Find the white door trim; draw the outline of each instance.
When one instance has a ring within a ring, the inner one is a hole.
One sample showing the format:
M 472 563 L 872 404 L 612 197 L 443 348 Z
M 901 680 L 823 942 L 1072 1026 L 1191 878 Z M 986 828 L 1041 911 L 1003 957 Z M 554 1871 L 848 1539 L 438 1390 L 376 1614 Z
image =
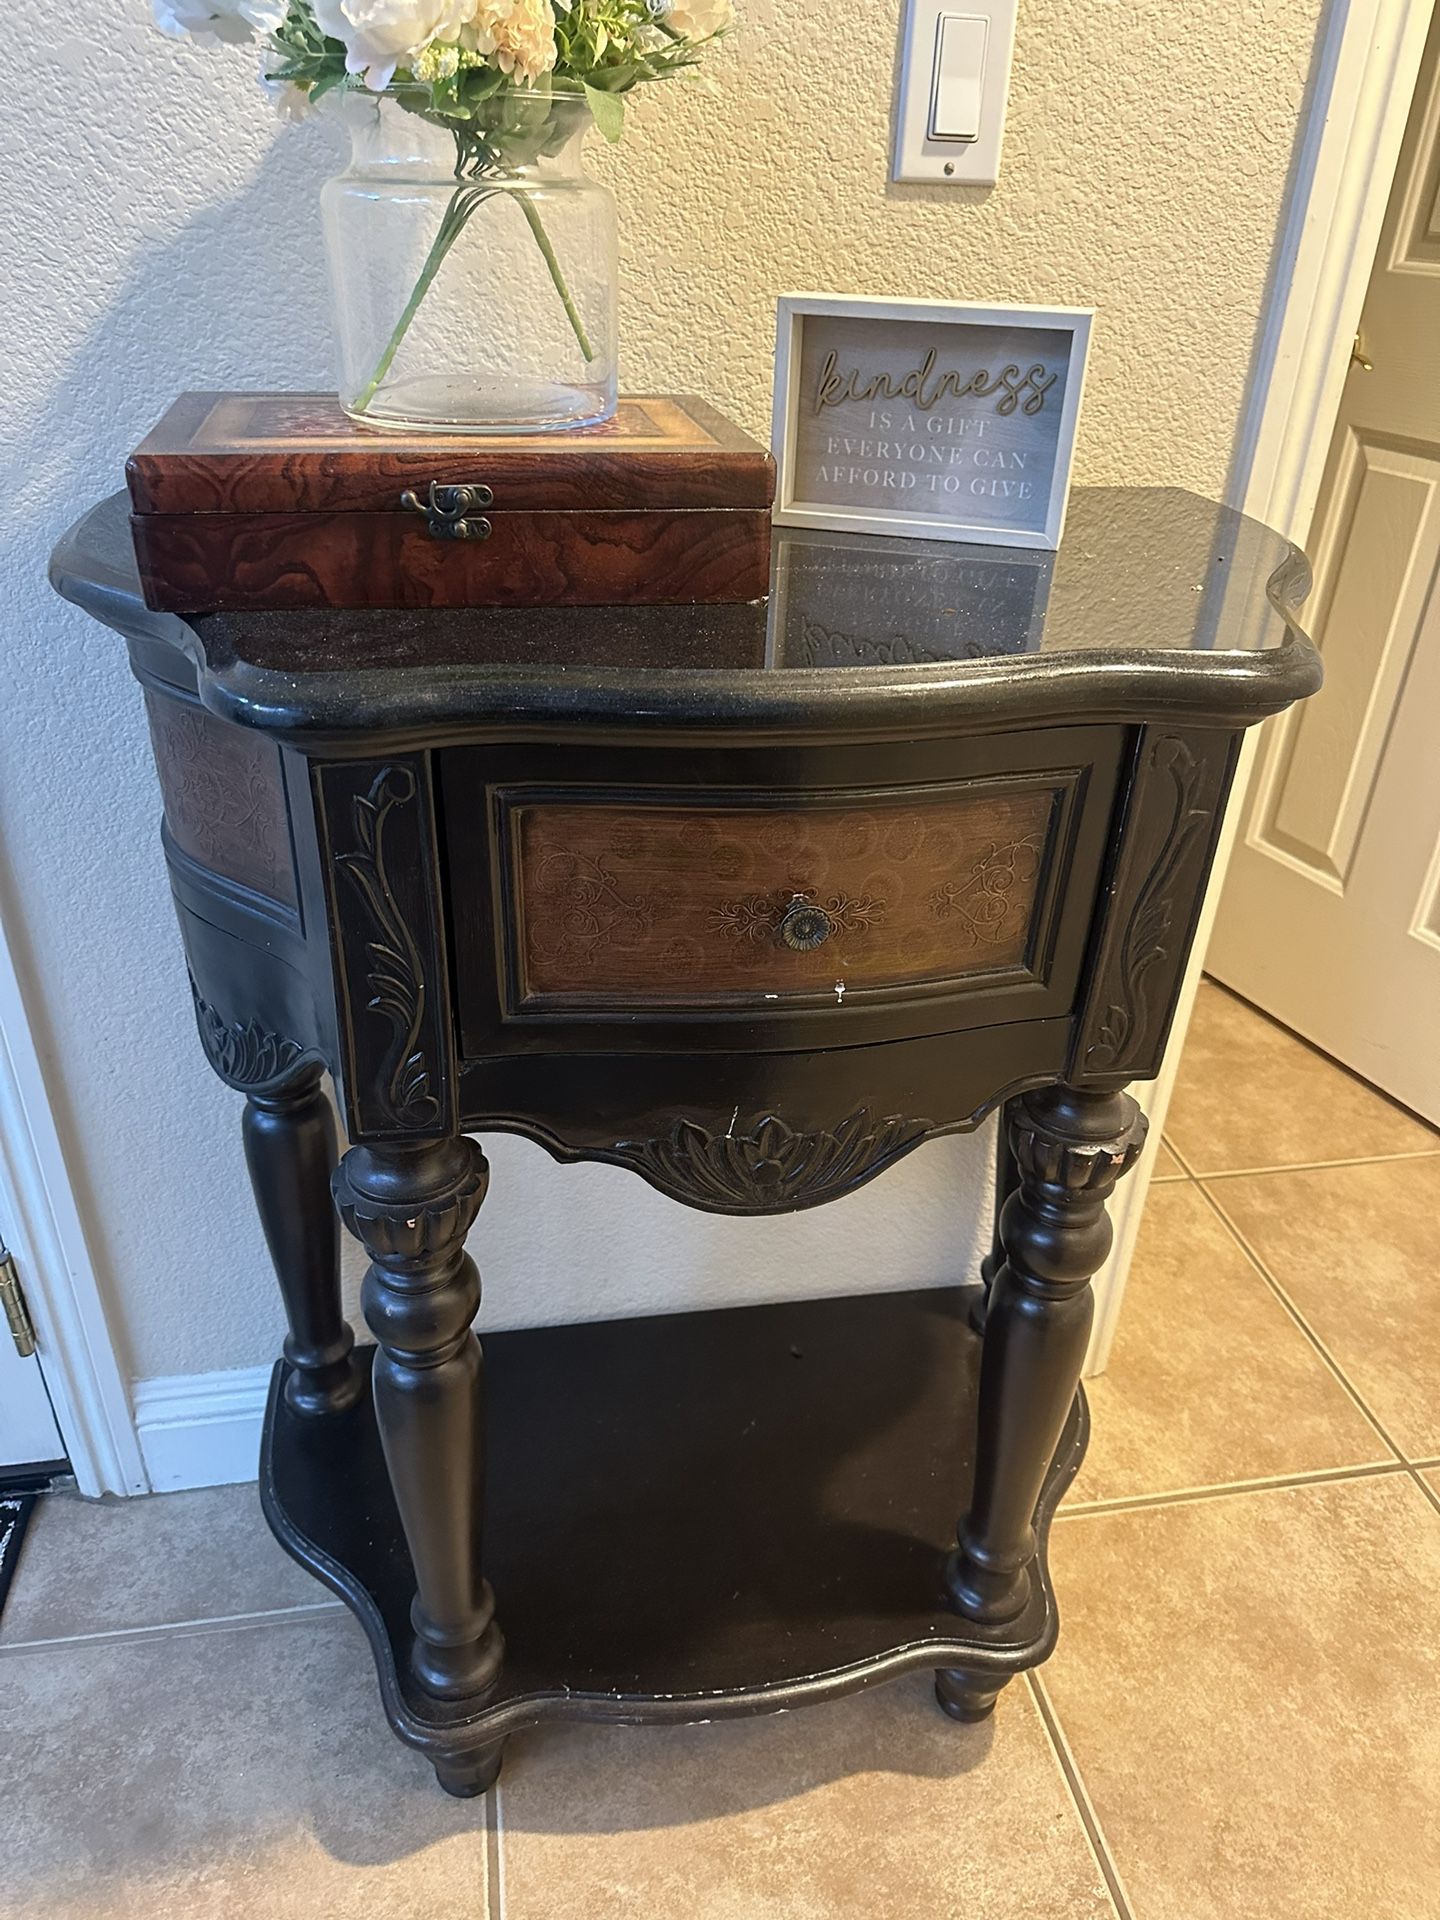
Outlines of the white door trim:
M 42 1369 L 65 1447 L 82 1494 L 143 1493 L 150 1490 L 130 1406 L 35 1045 L 8 938 L 0 924 L 0 1184 L 12 1228 L 12 1244 L 35 1328 Z
M 1338 8 L 1317 58 L 1311 105 L 1297 155 L 1296 184 L 1272 280 L 1276 292 L 1267 313 L 1252 381 L 1252 399 L 1238 437 L 1230 495 L 1248 512 L 1297 539 L 1306 536 L 1315 506 L 1415 88 L 1432 13 L 1431 0 L 1351 0 Z
M 1250 397 L 1238 434 L 1227 499 L 1292 538 L 1305 537 L 1315 506 L 1433 11 L 1430 0 L 1337 0 L 1321 27 L 1295 160 L 1293 184 L 1277 247 L 1250 384 Z M 1247 736 L 1162 1071 L 1141 1096 L 1155 1137 L 1164 1125 L 1226 870 L 1258 752 L 1260 728 Z M 1097 1311 L 1085 1372 L 1099 1373 L 1108 1360 L 1155 1158 L 1153 1150 L 1118 1190 L 1112 1210 L 1116 1248 L 1097 1282 Z

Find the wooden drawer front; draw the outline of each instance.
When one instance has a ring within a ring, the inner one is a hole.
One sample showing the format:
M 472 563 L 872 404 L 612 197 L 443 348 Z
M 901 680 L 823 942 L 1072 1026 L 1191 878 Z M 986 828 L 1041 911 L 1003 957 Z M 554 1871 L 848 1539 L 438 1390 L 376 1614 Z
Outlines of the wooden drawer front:
M 1023 977 L 1030 971 L 1044 883 L 1077 776 L 1060 774 L 777 804 L 773 796 L 727 796 L 723 802 L 691 803 L 673 795 L 642 801 L 502 793 L 501 829 L 513 878 L 514 974 L 520 1008 L 834 1002 L 876 990 L 946 985 L 968 978 Z

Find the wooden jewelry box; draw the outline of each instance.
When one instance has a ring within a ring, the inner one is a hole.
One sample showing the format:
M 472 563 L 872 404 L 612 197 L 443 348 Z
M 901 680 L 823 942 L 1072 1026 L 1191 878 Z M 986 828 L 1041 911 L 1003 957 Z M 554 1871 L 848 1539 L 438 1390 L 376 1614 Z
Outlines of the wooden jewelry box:
M 672 396 L 623 397 L 612 421 L 575 432 L 509 436 L 405 435 L 359 428 L 327 395 L 190 393 L 175 403 L 127 463 L 134 543 L 146 605 L 172 612 L 314 608 L 433 609 L 496 606 L 732 603 L 763 599 L 768 589 L 774 466 L 767 450 L 700 399 Z

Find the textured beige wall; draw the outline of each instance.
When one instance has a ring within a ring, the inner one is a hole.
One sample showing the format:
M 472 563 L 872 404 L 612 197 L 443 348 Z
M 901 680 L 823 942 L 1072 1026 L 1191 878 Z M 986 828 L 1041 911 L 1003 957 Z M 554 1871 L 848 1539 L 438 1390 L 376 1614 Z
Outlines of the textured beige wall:
M 739 0 L 743 28 L 712 64 L 714 91 L 658 89 L 634 104 L 624 150 L 597 163 L 622 196 L 624 376 L 632 386 L 675 385 L 728 395 L 752 430 L 768 433 L 775 293 L 806 290 L 1094 306 L 1098 316 L 1077 455 L 1078 481 L 1180 484 L 1215 493 L 1224 485 L 1321 5 L 1318 0 L 1021 0 L 1001 182 L 995 189 L 896 186 L 887 181 L 899 9 L 895 0 Z
M 0 397 L 0 628 L 8 713 L 0 735 L 0 903 L 20 960 L 126 1366 L 141 1377 L 258 1364 L 276 1350 L 280 1317 L 240 1163 L 236 1099 L 209 1076 L 195 1039 L 155 829 L 158 809 L 139 702 L 118 641 L 48 594 L 43 569 L 51 541 L 80 508 L 120 483 L 123 458 L 180 387 L 325 385 L 330 374 L 316 188 L 340 160 L 331 128 L 277 129 L 254 85 L 249 56 L 198 52 L 157 35 L 144 0 L 15 0 L 7 16 L 15 85 L 0 116 L 0 163 L 9 182 Z M 1320 0 L 1022 0 L 1003 183 L 994 191 L 891 187 L 886 178 L 898 0 L 741 0 L 742 30 L 713 66 L 713 85 L 661 88 L 636 105 L 624 149 L 596 157 L 623 197 L 625 384 L 702 391 L 766 432 L 775 294 L 796 288 L 1095 305 L 1100 313 L 1079 448 L 1080 478 L 1222 487 L 1231 451 Z M 555 1168 L 537 1147 L 499 1141 L 494 1186 L 477 1234 L 491 1324 L 946 1278 L 966 1266 L 988 1177 L 985 1140 L 935 1142 L 865 1193 L 810 1215 L 761 1226 L 685 1214 L 613 1168 Z

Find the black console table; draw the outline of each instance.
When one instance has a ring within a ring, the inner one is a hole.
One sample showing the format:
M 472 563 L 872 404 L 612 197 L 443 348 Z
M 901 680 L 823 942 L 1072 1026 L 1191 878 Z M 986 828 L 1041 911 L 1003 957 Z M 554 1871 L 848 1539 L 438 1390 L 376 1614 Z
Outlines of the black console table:
M 1256 523 L 1176 491 L 1078 490 L 1059 555 L 781 532 L 768 607 L 176 615 L 147 612 L 136 583 L 124 500 L 105 501 L 60 543 L 57 589 L 125 636 L 150 711 L 171 872 L 202 1043 L 214 1071 L 245 1096 L 245 1148 L 290 1324 L 265 1426 L 261 1497 L 281 1543 L 351 1606 L 370 1635 L 389 1721 L 457 1794 L 493 1780 L 507 1735 L 544 1720 L 687 1721 L 794 1706 L 927 1665 L 948 1713 L 973 1719 L 1056 1639 L 1044 1532 L 1086 1442 L 1078 1380 L 1091 1314 L 1089 1282 L 1111 1244 L 1105 1200 L 1140 1152 L 1145 1125 L 1125 1085 L 1158 1071 L 1243 729 L 1316 689 L 1320 665 L 1294 619 L 1309 580 L 1302 556 Z M 464 1248 L 489 1176 L 473 1131 L 522 1132 L 557 1156 L 621 1164 L 682 1203 L 731 1215 L 779 1214 L 845 1196 L 931 1136 L 968 1129 L 1003 1102 L 999 1236 L 977 1285 L 500 1334 L 477 1343 L 478 1271 Z M 358 1352 L 339 1309 L 337 1211 L 370 1254 L 363 1309 L 378 1346 Z M 350 1148 L 339 1165 L 322 1071 L 333 1074 Z

